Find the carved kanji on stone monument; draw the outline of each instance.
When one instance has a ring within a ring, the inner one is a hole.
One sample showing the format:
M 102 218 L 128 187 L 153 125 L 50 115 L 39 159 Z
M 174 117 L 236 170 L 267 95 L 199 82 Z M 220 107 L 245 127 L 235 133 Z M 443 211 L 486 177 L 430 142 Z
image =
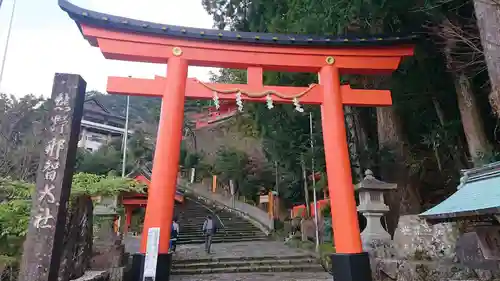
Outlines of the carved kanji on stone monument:
M 36 182 L 36 190 L 32 197 L 32 205 L 30 223 L 27 236 L 25 241 L 19 281 L 52 281 L 57 280 L 60 262 L 67 206 L 70 193 L 71 184 L 84 102 L 86 83 L 79 75 L 67 74 L 55 74 L 51 100 L 48 101 L 50 105 L 47 128 L 42 142 L 45 146 L 42 152 Z

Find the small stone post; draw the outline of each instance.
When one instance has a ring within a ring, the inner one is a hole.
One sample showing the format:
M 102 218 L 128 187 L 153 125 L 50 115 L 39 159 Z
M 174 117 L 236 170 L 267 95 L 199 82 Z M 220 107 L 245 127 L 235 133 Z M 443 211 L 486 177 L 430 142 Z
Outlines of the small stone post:
M 389 211 L 389 207 L 385 204 L 383 195 L 384 191 L 392 190 L 397 188 L 397 184 L 389 184 L 376 179 L 371 170 L 366 170 L 364 179 L 354 187 L 359 193 L 360 203 L 357 209 L 364 215 L 367 220 L 367 226 L 361 234 L 361 238 L 364 245 L 366 245 L 375 240 L 390 241 L 391 239 L 390 235 L 382 226 L 380 220 L 383 215 Z
M 19 281 L 53 281 L 58 280 L 58 276 L 64 240 L 67 208 L 75 162 L 77 145 L 79 135 L 85 95 L 86 83 L 79 75 L 55 73 L 51 99 L 48 101 L 49 111 L 47 122 L 47 129 L 41 138 L 44 148 L 41 154 L 36 181 L 36 188 L 32 196 L 32 205 L 28 231 L 24 245 Z

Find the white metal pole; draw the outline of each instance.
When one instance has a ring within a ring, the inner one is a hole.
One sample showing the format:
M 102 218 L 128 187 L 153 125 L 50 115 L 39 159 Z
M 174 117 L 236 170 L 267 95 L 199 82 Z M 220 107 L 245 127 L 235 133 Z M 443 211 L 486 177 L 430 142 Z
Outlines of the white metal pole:
M 123 146 L 122 144 L 123 150 L 122 170 L 122 177 L 125 177 L 126 163 L 127 148 L 128 136 L 129 115 L 129 108 L 130 96 L 127 95 L 127 100 L 126 115 L 125 128 L 123 136 Z
M 126 162 L 127 148 L 128 136 L 129 110 L 129 106 L 130 96 L 127 95 L 126 110 L 126 115 L 125 126 L 122 141 L 123 154 L 122 157 L 122 178 L 125 178 L 126 174 Z M 118 224 L 121 228 L 121 216 L 119 216 L 118 219 Z M 118 201 L 118 197 L 115 197 L 116 202 Z M 125 236 L 128 233 L 124 233 Z
M 11 33 L 15 11 L 16 5 L 17 0 L 13 0 L 13 5 L 10 20 L 7 34 L 3 57 L 0 69 L 0 86 L 2 81 L 6 59 L 9 45 Z M 0 0 L 0 5 L 2 4 L 2 0 Z
M 311 154 L 312 158 L 311 159 L 312 173 L 313 195 L 314 206 L 315 218 L 314 216 L 315 223 L 316 247 L 316 252 L 319 252 L 319 237 L 318 216 L 318 211 L 317 200 L 316 191 L 315 170 L 314 151 L 313 130 L 313 123 L 312 112 L 309 113 L 310 129 L 310 140 Z

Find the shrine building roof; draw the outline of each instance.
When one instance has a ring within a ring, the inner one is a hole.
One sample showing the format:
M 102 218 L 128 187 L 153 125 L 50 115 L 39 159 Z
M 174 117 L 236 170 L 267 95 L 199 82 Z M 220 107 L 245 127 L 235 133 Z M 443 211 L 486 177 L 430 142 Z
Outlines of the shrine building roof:
M 461 171 L 462 175 L 460 182 L 456 192 L 444 201 L 423 213 L 419 215 L 428 220 L 440 221 L 457 219 L 469 217 L 479 217 L 483 216 L 496 215 L 500 213 L 500 162 L 496 162 L 479 168 Z
M 193 28 L 149 22 L 111 15 L 89 10 L 75 5 L 66 0 L 57 0 L 61 9 L 68 13 L 81 29 L 81 25 L 91 26 L 124 32 L 138 33 L 147 35 L 192 40 L 227 43 L 237 43 L 265 45 L 326 47 L 331 46 L 376 46 L 400 44 L 408 44 L 413 42 L 419 37 L 414 34 L 397 34 L 376 36 L 372 35 L 364 37 L 352 36 L 335 37 L 327 36 L 288 34 L 261 33 L 251 32 L 234 32 L 222 30 Z M 90 42 L 92 45 L 96 42 Z

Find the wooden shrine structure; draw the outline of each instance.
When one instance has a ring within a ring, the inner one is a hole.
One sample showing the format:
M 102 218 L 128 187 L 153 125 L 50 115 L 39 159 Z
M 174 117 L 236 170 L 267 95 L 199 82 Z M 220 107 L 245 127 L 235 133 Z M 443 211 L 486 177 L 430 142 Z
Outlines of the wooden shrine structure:
M 211 125 L 216 124 L 225 120 L 227 120 L 236 115 L 238 111 L 237 105 L 233 102 L 229 103 L 221 104 L 218 106 L 209 106 L 204 112 L 187 115 L 186 118 L 189 118 L 194 121 L 194 129 L 201 129 Z
M 122 193 L 120 196 L 121 202 L 124 207 L 125 211 L 125 221 L 123 231 L 124 235 L 129 231 L 132 220 L 133 211 L 138 208 L 143 208 L 147 207 L 148 193 L 144 194 L 134 193 L 128 192 L 130 193 Z M 137 181 L 147 186 L 147 192 L 151 184 L 151 172 L 147 168 L 143 167 L 144 168 L 137 169 L 127 175 L 128 178 L 132 178 Z M 185 200 L 184 194 L 176 189 L 175 198 L 175 202 L 182 204 Z
M 158 76 L 152 79 L 109 77 L 108 89 L 109 93 L 162 97 L 162 104 L 143 234 L 153 227 L 160 228 L 159 252 L 156 280 L 168 280 L 172 256 L 168 253 L 171 224 L 174 212 L 174 201 L 178 171 L 178 163 L 182 133 L 184 102 L 186 98 L 194 99 L 235 100 L 239 105 L 244 102 L 289 103 L 294 104 L 297 111 L 303 112 L 302 104 L 321 105 L 324 143 L 336 252 L 332 257 L 334 280 L 361 281 L 372 280 L 368 254 L 363 252 L 360 236 L 349 158 L 344 119 L 343 105 L 364 106 L 391 106 L 391 96 L 388 90 L 353 89 L 348 85 L 340 85 L 341 74 L 389 74 L 397 69 L 402 58 L 413 54 L 413 42 L 417 37 L 413 35 L 396 36 L 339 37 L 239 32 L 182 27 L 136 20 L 83 9 L 65 0 L 59 0 L 59 5 L 77 24 L 84 38 L 93 46 L 97 47 L 107 59 L 168 64 L 166 77 Z M 248 84 L 234 85 L 205 83 L 187 77 L 188 66 L 198 66 L 246 69 Z M 268 70 L 290 72 L 307 72 L 319 74 L 319 84 L 308 87 L 270 86 L 263 85 L 263 72 Z M 143 264 L 148 236 L 142 235 L 141 254 L 134 259 L 136 264 Z M 139 265 L 133 268 L 143 268 Z

